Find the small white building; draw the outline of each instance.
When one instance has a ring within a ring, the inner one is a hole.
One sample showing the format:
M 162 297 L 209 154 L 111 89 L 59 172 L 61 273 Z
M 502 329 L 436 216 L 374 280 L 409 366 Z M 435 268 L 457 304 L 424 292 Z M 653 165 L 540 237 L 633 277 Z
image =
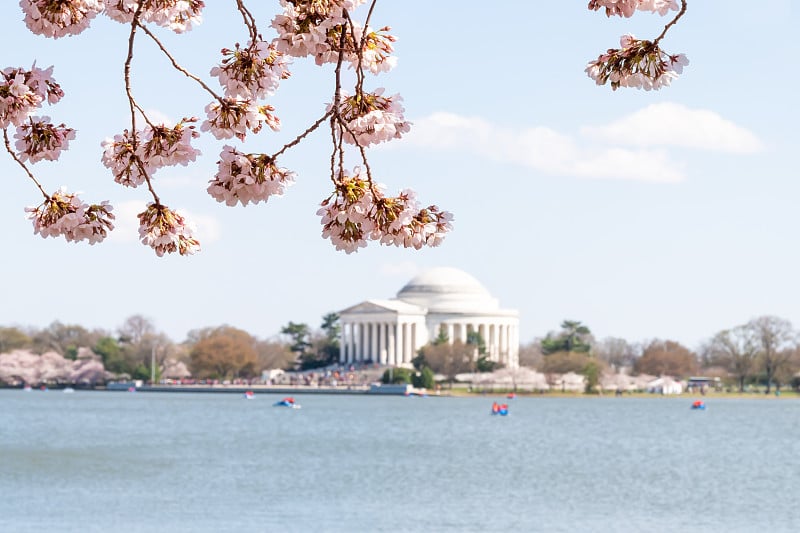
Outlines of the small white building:
M 668 376 L 662 376 L 647 383 L 647 392 L 668 395 L 677 395 L 682 394 L 684 388 L 682 383 Z
M 489 359 L 511 368 L 518 368 L 519 336 L 519 319 L 517 310 L 501 309 L 497 301 L 474 277 L 456 268 L 442 267 L 429 270 L 415 277 L 404 286 L 393 299 L 369 299 L 339 312 L 342 336 L 340 354 L 340 363 L 369 362 L 397 366 L 410 364 L 420 348 L 444 333 L 450 342 L 458 340 L 466 343 L 469 332 L 477 332 L 484 341 Z

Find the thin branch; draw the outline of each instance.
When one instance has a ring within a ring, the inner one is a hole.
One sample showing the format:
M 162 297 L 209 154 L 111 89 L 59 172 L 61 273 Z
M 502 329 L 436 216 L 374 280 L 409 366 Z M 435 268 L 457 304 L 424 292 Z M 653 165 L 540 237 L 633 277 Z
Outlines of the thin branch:
M 258 39 L 258 34 L 255 17 L 251 14 L 249 10 L 244 6 L 243 0 L 236 0 L 237 4 L 237 8 L 242 15 L 244 20 L 244 23 L 247 27 L 250 33 L 251 39 L 251 45 L 255 43 Z
M 299 135 L 292 141 L 283 146 L 280 150 L 271 156 L 273 160 L 275 159 L 289 149 L 295 146 L 303 139 L 318 128 L 326 119 L 332 115 L 333 111 L 331 110 L 326 112 L 323 116 L 316 121 L 302 133 Z
M 187 70 L 180 65 L 169 52 L 155 35 L 145 26 L 136 20 L 136 23 L 157 45 L 168 58 L 171 62 L 174 68 L 182 73 L 189 78 L 195 81 L 217 100 L 222 103 L 224 103 L 224 99 L 218 95 L 204 82 L 198 77 Z
M 28 176 L 36 185 L 42 193 L 47 200 L 51 199 L 50 195 L 48 195 L 39 182 L 24 163 L 18 158 L 11 148 L 7 130 L 7 128 L 3 128 L 4 143 L 7 151 L 11 156 L 23 169 Z
M 661 39 L 665 36 L 667 32 L 672 26 L 676 24 L 679 19 L 684 15 L 687 9 L 687 0 L 681 0 L 682 6 L 680 10 L 673 20 L 672 20 L 666 25 L 661 33 L 653 42 L 654 45 L 657 45 Z

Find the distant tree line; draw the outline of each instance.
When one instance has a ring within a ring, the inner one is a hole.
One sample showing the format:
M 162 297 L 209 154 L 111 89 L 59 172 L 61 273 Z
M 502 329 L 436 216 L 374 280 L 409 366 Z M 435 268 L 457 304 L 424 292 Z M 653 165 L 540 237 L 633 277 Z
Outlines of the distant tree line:
M 594 339 L 588 327 L 577 321 L 563 320 L 560 330 L 520 347 L 520 364 L 553 375 L 574 372 L 587 376 L 587 390 L 596 387 L 594 377 L 604 371 L 628 370 L 631 374 L 666 375 L 681 379 L 701 374 L 707 377 L 718 378 L 732 389 L 742 392 L 749 386 L 763 387 L 766 393 L 783 386 L 799 387 L 800 383 L 800 336 L 788 320 L 773 316 L 761 316 L 741 325 L 720 331 L 694 351 L 673 340 L 653 339 L 637 344 L 632 344 L 621 338 Z
M 40 354 L 52 351 L 74 361 L 80 348 L 87 347 L 101 358 L 106 371 L 122 377 L 147 380 L 154 374 L 158 380 L 169 362 L 183 362 L 195 379 L 253 379 L 268 369 L 309 370 L 338 364 L 341 332 L 338 313 L 327 313 L 316 330 L 305 323 L 288 322 L 274 338 L 260 339 L 243 330 L 227 325 L 191 330 L 183 342 L 177 344 L 157 330 L 152 321 L 141 315 L 130 316 L 116 331 L 90 330 L 78 325 L 55 322 L 44 328 L 0 327 L 0 354 L 20 349 Z M 572 371 L 584 375 L 588 392 L 595 391 L 602 373 L 625 370 L 632 374 L 667 375 L 681 379 L 700 374 L 719 378 L 730 387 L 743 392 L 748 386 L 761 386 L 768 392 L 783 386 L 800 384 L 800 338 L 788 320 L 772 316 L 761 316 L 741 325 L 718 332 L 695 351 L 669 339 L 654 339 L 635 344 L 620 338 L 595 339 L 589 327 L 579 321 L 564 319 L 559 329 L 520 347 L 520 364 L 552 377 Z M 434 375 L 453 383 L 457 374 L 494 371 L 499 365 L 489 359 L 484 340 L 478 332 L 469 332 L 466 341 L 450 341 L 444 327 L 430 343 L 419 350 L 413 361 L 413 369 L 400 369 L 384 374 L 384 381 L 431 387 Z

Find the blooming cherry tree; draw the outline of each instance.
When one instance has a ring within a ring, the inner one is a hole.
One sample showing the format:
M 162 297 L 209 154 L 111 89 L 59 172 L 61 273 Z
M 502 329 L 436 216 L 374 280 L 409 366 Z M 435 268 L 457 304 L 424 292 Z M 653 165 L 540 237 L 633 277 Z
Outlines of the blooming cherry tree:
M 290 75 L 291 61 L 307 58 L 332 71 L 332 99 L 320 109 L 320 117 L 274 153 L 253 153 L 242 147 L 224 144 L 207 191 L 212 198 L 229 206 L 256 204 L 284 194 L 297 175 L 279 164 L 280 157 L 325 124 L 330 130 L 331 146 L 329 174 L 333 192 L 319 204 L 323 236 L 338 249 L 350 254 L 371 242 L 414 249 L 439 245 L 452 228 L 453 215 L 434 205 L 423 207 L 412 190 L 403 188 L 395 197 L 386 193 L 386 186 L 375 181 L 367 156 L 368 147 L 400 138 L 411 129 L 399 94 L 386 96 L 384 87 L 367 88 L 366 77 L 388 72 L 396 65 L 391 27 L 372 25 L 371 18 L 378 0 L 279 0 L 279 9 L 267 26 L 276 34 L 266 40 L 243 0 L 233 1 L 243 21 L 243 40 L 221 50 L 221 58 L 207 73 L 219 87 L 182 67 L 154 32 L 156 26 L 183 34 L 202 22 L 204 0 L 19 0 L 27 28 L 35 34 L 55 39 L 81 33 L 101 14 L 129 27 L 124 79 L 131 120 L 100 143 L 102 162 L 115 182 L 128 188 L 145 187 L 153 199 L 138 216 L 140 241 L 161 256 L 166 253 L 193 254 L 201 248 L 190 223 L 180 213 L 164 204 L 156 192 L 154 176 L 161 167 L 192 164 L 200 153 L 191 143 L 205 132 L 217 140 L 243 143 L 266 130 L 279 131 L 283 126 L 275 108 L 268 101 Z M 113 229 L 112 207 L 106 202 L 88 205 L 64 187 L 48 195 L 29 166 L 44 160 L 54 162 L 76 137 L 73 129 L 36 114 L 43 103 L 56 104 L 64 93 L 52 76 L 53 68 L 41 69 L 34 64 L 30 69 L 10 67 L 0 71 L 0 118 L 6 149 L 44 196 L 41 205 L 25 208 L 37 235 L 98 243 Z M 618 49 L 610 49 L 586 66 L 586 72 L 598 84 L 651 90 L 670 85 L 689 61 L 681 54 L 666 54 L 659 46 L 666 33 L 686 12 L 685 0 L 590 0 L 588 8 L 613 16 L 630 17 L 637 11 L 665 14 L 678 12 L 654 41 L 623 35 Z M 156 44 L 177 71 L 195 82 L 209 97 L 204 120 L 190 116 L 173 125 L 155 121 L 141 107 L 132 92 L 132 60 L 141 34 Z M 346 152 L 353 152 L 360 163 L 351 171 L 345 167 Z M 367 11 L 362 22 L 353 17 L 362 7 Z M 345 88 L 345 71 L 354 84 Z M 11 129 L 15 141 L 13 150 L 8 133 Z

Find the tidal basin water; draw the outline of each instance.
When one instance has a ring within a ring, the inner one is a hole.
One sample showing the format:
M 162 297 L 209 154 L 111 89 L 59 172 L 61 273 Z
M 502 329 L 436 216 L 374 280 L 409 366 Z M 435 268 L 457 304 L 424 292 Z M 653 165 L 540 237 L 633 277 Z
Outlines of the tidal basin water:
M 256 394 L 252 401 L 235 394 L 89 392 L 66 393 L 55 391 L 0 391 L 0 531 L 5 532 L 360 532 L 667 532 L 800 532 L 800 401 L 769 399 L 710 399 L 706 411 L 691 411 L 691 398 L 518 398 L 509 401 L 510 416 L 490 416 L 492 398 L 437 398 L 311 395 L 295 396 L 302 409 L 272 407 L 279 395 Z

